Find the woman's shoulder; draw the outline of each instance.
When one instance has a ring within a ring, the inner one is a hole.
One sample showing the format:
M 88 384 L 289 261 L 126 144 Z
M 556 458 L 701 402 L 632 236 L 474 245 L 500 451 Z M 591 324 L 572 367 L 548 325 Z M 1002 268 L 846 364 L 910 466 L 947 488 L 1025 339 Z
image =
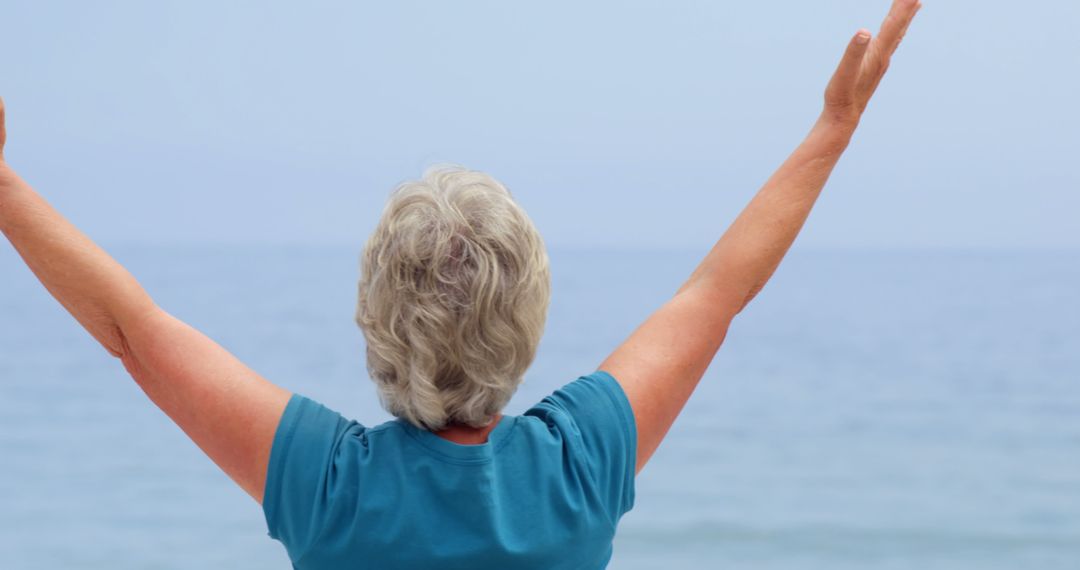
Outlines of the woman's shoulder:
M 525 412 L 525 415 L 547 417 L 554 413 L 559 413 L 577 416 L 587 415 L 599 408 L 612 407 L 621 412 L 624 408 L 629 409 L 629 402 L 620 384 L 606 371 L 599 370 L 580 376 L 555 390 Z

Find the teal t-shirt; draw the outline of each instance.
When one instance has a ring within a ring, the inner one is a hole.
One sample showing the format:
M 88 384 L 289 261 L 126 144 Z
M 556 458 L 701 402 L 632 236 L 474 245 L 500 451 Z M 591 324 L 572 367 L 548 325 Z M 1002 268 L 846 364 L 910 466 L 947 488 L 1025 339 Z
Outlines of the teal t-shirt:
M 608 372 L 598 371 L 571 381 L 519 416 L 504 415 L 482 445 L 456 444 L 398 418 L 369 428 L 301 395 L 293 394 L 276 430 L 269 461 L 263 505 L 269 536 L 283 543 L 295 569 L 482 569 L 486 568 L 595 570 L 605 568 L 611 557 L 613 537 L 620 518 L 633 507 L 637 433 L 632 409 L 619 383 Z

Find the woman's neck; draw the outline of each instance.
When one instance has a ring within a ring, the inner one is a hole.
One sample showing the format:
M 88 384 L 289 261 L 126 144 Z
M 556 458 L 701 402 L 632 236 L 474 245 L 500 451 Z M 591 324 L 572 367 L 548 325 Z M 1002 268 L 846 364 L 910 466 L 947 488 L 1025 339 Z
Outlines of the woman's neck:
M 500 412 L 491 423 L 483 427 L 477 428 L 465 425 L 460 425 L 454 424 L 434 433 L 439 436 L 452 442 L 465 445 L 474 445 L 486 443 L 490 433 L 497 425 L 503 416 Z

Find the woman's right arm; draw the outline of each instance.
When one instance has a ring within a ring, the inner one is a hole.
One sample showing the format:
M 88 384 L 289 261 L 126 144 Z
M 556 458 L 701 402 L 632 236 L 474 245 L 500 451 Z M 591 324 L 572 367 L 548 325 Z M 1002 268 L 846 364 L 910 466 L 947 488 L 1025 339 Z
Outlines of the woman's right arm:
M 2 157 L 6 139 L 4 105 L 0 99 L 0 230 L 46 289 L 112 355 L 116 357 L 151 400 L 179 426 L 224 472 L 259 503 L 263 501 L 269 459 L 277 427 L 292 394 L 268 381 L 206 335 L 161 309 L 127 270 L 61 214 L 17 174 Z
M 643 323 L 599 367 L 618 380 L 632 405 L 638 432 L 636 471 L 640 471 L 674 422 L 723 341 L 731 321 L 765 285 L 794 241 L 827 179 L 848 144 L 869 101 L 920 4 L 919 0 L 895 0 L 877 38 L 871 40 L 869 31 L 861 30 L 854 36 L 826 89 L 824 110 L 805 140 L 767 181 L 674 296 Z

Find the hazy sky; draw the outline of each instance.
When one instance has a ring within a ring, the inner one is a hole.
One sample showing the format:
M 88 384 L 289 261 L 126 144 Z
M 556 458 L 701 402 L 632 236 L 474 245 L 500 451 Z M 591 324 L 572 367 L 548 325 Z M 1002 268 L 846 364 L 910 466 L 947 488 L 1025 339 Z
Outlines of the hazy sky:
M 390 189 L 436 161 L 451 161 L 490 172 L 512 189 L 552 246 L 708 246 L 815 121 L 822 90 L 847 40 L 860 25 L 876 31 L 888 0 L 631 2 L 595 1 L 185 2 L 25 2 L 4 4 L 0 92 L 8 104 L 8 160 L 61 211 L 99 241 L 363 242 L 375 223 Z M 1069 0 L 991 1 L 927 0 L 798 244 L 803 246 L 1080 247 L 1080 38 L 1080 3 Z

